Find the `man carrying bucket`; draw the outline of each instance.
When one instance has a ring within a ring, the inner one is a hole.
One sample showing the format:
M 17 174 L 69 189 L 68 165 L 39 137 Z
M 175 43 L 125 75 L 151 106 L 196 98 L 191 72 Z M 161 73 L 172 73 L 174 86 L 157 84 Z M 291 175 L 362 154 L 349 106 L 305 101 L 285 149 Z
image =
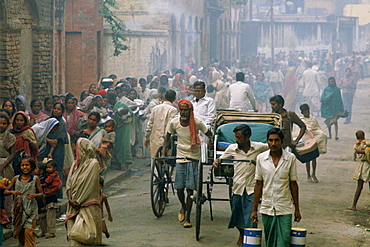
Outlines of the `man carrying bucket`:
M 301 218 L 299 207 L 296 160 L 294 155 L 282 149 L 282 145 L 284 138 L 282 131 L 276 127 L 268 131 L 267 136 L 267 140 L 270 150 L 262 153 L 257 157 L 256 174 L 255 176 L 256 182 L 254 190 L 254 200 L 251 217 L 252 222 L 258 222 L 257 210 L 259 201 L 262 196 L 262 201 L 260 211 L 264 227 L 266 246 L 273 247 L 283 247 L 290 246 L 291 235 L 292 217 L 294 211 L 294 221 L 300 222 Z
M 256 157 L 261 153 L 268 150 L 268 145 L 263 143 L 251 142 L 249 138 L 252 134 L 251 128 L 246 124 L 241 124 L 234 128 L 236 144 L 231 144 L 220 157 L 220 159 L 250 160 L 248 162 L 234 161 L 234 166 L 232 206 L 232 214 L 229 223 L 228 228 L 233 228 L 236 226 L 240 234 L 237 243 L 238 247 L 243 245 L 244 228 L 256 228 L 257 224 L 252 222 L 250 218 L 253 202 L 253 194 L 255 170 L 255 165 Z M 219 159 L 216 159 L 213 165 L 217 170 L 218 167 Z

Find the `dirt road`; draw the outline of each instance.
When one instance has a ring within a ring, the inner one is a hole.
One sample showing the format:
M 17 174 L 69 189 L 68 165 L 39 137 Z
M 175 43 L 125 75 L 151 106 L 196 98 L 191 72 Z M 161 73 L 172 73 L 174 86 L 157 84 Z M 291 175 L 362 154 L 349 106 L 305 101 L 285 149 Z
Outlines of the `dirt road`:
M 352 175 L 358 163 L 352 160 L 352 147 L 356 141 L 354 133 L 358 130 L 364 130 L 367 138 L 370 138 L 370 110 L 369 106 L 370 100 L 370 79 L 368 78 L 359 82 L 353 107 L 352 123 L 347 125 L 343 125 L 344 119 L 340 119 L 339 130 L 339 140 L 328 140 L 328 153 L 318 158 L 318 167 L 317 176 L 320 182 L 316 184 L 306 182 L 305 166 L 303 164 L 299 166 L 300 203 L 303 217 L 302 222 L 297 225 L 308 230 L 307 242 L 307 246 L 370 246 L 370 232 L 365 230 L 370 228 L 370 198 L 369 187 L 365 184 L 363 191 L 357 206 L 358 211 L 350 211 L 345 208 L 351 206 L 357 182 L 352 179 Z M 323 119 L 318 118 L 321 126 L 324 127 Z

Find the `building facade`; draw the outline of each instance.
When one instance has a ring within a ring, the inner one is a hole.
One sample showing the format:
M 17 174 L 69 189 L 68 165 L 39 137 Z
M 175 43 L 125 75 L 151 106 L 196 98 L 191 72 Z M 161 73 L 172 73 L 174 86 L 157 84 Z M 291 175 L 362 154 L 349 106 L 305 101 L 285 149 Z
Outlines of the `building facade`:
M 156 71 L 175 68 L 185 68 L 189 61 L 194 62 L 197 67 L 206 66 L 213 59 L 220 61 L 229 61 L 239 58 L 240 28 L 240 21 L 242 8 L 222 5 L 223 1 L 201 0 L 164 0 L 158 1 L 136 0 L 118 0 L 116 15 L 122 19 L 130 31 L 127 35 L 127 45 L 131 48 L 117 57 L 113 57 L 113 48 L 109 30 L 105 27 L 103 69 L 105 75 L 115 74 L 120 78 L 127 76 L 143 77 Z
M 16 95 L 24 95 L 27 99 L 36 98 L 41 98 L 52 93 L 52 88 L 51 86 L 53 66 L 52 60 L 53 46 L 52 42 L 53 38 L 53 12 L 54 8 L 53 1 L 43 0 L 14 0 L 10 1 L 4 0 L 0 0 L 0 99 L 0 103 L 7 99 L 14 99 Z

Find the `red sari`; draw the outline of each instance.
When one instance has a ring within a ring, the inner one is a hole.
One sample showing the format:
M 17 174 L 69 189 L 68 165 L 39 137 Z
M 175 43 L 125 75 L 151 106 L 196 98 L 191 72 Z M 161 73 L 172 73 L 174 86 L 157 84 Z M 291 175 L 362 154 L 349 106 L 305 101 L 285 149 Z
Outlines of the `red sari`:
M 27 134 L 24 132 L 32 133 L 34 138 L 35 141 L 36 139 L 36 143 L 37 145 L 37 140 L 36 135 L 32 128 L 30 126 L 28 118 L 25 112 L 19 111 L 14 116 L 12 126 L 13 124 L 13 129 L 9 130 L 16 138 L 15 148 L 15 152 L 24 152 L 35 160 L 36 164 L 38 161 L 38 150 L 33 149 L 30 147 L 30 143 L 27 140 L 23 139 L 23 134 Z M 20 114 L 25 117 L 26 121 L 25 125 L 21 129 L 17 128 L 15 123 L 16 117 L 16 116 Z

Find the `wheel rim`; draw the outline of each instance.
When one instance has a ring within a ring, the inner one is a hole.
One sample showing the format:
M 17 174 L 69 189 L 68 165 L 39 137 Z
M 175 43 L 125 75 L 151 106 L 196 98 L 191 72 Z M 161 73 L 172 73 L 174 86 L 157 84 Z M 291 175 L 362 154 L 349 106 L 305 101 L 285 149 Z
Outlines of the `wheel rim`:
M 154 215 L 158 217 L 162 216 L 166 206 L 166 204 L 168 193 L 168 186 L 167 181 L 168 181 L 167 177 L 164 173 L 163 168 L 163 163 L 156 159 L 154 159 L 151 170 L 151 204 Z M 156 157 L 161 157 L 162 149 L 160 149 L 162 148 L 158 149 Z
M 198 178 L 198 184 L 196 200 L 196 240 L 199 241 L 200 237 L 200 233 L 201 215 L 201 211 L 202 203 L 201 196 L 202 198 L 203 179 L 203 168 L 201 163 L 199 161 Z

